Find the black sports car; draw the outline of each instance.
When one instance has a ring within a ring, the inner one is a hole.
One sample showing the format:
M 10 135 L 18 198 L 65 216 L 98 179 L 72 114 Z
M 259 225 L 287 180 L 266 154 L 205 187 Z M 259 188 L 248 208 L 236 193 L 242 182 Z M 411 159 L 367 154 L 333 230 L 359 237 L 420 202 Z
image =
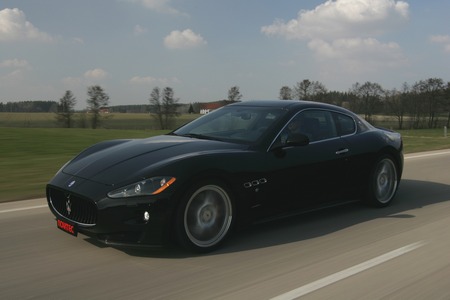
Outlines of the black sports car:
M 105 141 L 88 148 L 63 166 L 47 186 L 48 206 L 57 219 L 57 227 L 73 235 L 79 232 L 97 239 L 107 244 L 148 246 L 163 245 L 174 240 L 186 248 L 200 252 L 209 251 L 219 246 L 234 228 L 240 228 L 259 221 L 354 200 L 362 200 L 379 207 L 388 205 L 396 193 L 403 169 L 402 139 L 399 133 L 374 127 L 353 113 L 343 108 L 316 102 L 275 100 L 277 101 L 247 101 L 229 105 L 197 119 L 166 135 L 141 139 Z

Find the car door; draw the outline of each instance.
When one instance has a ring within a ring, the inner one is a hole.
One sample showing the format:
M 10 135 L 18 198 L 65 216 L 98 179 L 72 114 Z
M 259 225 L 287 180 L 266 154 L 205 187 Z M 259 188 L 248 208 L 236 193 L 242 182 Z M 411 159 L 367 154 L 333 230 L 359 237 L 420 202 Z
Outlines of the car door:
M 344 182 L 345 196 L 349 199 L 360 197 L 362 193 L 367 186 L 370 172 L 373 166 L 376 155 L 378 139 L 373 134 L 362 122 L 355 117 L 340 113 L 334 113 L 334 117 L 337 125 L 339 135 L 349 150 L 346 163 L 348 171 L 348 178 L 346 182 Z
M 338 136 L 332 113 L 326 110 L 310 109 L 299 113 L 287 123 L 268 155 L 267 165 L 273 169 L 270 178 L 270 184 L 272 188 L 267 196 L 273 202 L 269 205 L 273 210 L 300 209 L 311 208 L 340 199 L 342 192 L 341 186 L 347 177 L 346 162 L 347 150 L 346 145 Z M 279 143 L 283 144 L 286 135 L 284 131 L 289 130 L 290 122 L 298 121 L 297 133 L 308 136 L 309 142 L 306 146 L 283 146 L 278 150 L 273 150 Z

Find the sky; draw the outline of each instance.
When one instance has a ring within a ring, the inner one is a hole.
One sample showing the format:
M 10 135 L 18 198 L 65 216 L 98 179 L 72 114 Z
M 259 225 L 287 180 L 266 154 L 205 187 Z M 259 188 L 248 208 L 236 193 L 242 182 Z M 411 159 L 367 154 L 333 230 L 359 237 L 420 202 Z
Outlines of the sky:
M 321 82 L 328 90 L 347 91 L 356 83 L 374 82 L 386 89 L 401 89 L 404 82 L 410 84 L 430 78 L 439 78 L 450 82 L 450 1 L 446 0 L 222 0 L 81 0 L 72 1 L 51 0 L 0 0 L 0 102 L 39 100 L 59 101 L 69 89 L 77 99 L 76 109 L 86 108 L 87 87 L 99 84 L 110 97 L 110 105 L 148 104 L 151 91 L 156 87 L 171 87 L 180 103 L 207 102 L 227 99 L 230 87 L 238 86 L 243 100 L 260 99 L 278 99 L 281 86 L 292 86 L 305 79 Z

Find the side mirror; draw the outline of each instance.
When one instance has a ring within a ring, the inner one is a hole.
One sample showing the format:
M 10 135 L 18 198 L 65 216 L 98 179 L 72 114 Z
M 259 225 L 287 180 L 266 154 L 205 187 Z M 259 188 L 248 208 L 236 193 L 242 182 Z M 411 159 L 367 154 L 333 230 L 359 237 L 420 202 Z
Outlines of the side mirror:
M 306 135 L 297 133 L 299 134 L 291 134 L 287 139 L 285 143 L 283 145 L 280 141 L 274 145 L 271 150 L 275 153 L 276 156 L 280 157 L 284 157 L 285 153 L 284 148 L 289 147 L 296 147 L 305 146 L 309 144 L 309 139 Z
M 309 144 L 309 139 L 306 135 L 298 133 L 294 134 L 289 135 L 287 140 L 285 146 L 305 146 Z

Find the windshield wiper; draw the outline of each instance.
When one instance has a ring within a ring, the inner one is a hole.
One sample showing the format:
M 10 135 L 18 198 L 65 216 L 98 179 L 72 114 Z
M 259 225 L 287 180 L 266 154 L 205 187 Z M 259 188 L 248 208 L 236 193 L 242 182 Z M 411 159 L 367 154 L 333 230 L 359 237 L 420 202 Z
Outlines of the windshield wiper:
M 188 137 L 193 138 L 209 140 L 220 140 L 217 138 L 205 135 L 193 133 L 188 133 L 186 134 L 181 134 L 180 136 Z

